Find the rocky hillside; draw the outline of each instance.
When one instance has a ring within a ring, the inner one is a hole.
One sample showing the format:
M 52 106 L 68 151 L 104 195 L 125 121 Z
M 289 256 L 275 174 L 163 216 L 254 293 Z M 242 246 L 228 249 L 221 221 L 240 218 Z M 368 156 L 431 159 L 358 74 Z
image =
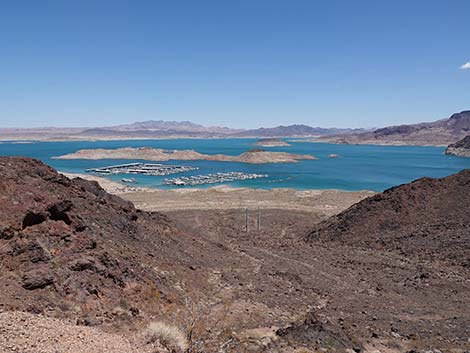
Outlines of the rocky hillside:
M 0 310 L 19 310 L 59 317 L 76 318 L 90 324 L 127 322 L 133 318 L 145 318 L 162 312 L 169 303 L 182 303 L 180 294 L 172 289 L 173 284 L 165 273 L 166 261 L 171 262 L 173 270 L 180 268 L 182 273 L 178 280 L 183 281 L 185 270 L 191 272 L 188 268 L 191 257 L 183 254 L 184 248 L 192 248 L 195 256 L 200 252 L 199 244 L 176 229 L 163 214 L 140 212 L 129 202 L 107 193 L 96 183 L 77 178 L 71 180 L 38 161 L 25 158 L 0 157 L 0 255 L 1 263 L 0 280 L 2 284 Z
M 192 352 L 217 352 L 223 346 L 227 352 L 240 352 L 251 346 L 257 349 L 285 339 L 274 331 L 288 325 L 292 318 L 305 314 L 309 295 L 307 291 L 292 302 L 288 301 L 290 281 L 282 281 L 282 289 L 270 275 L 275 263 L 253 270 L 261 260 L 247 260 L 247 255 L 229 242 L 247 235 L 229 233 L 238 227 L 230 227 L 218 240 L 205 232 L 195 235 L 193 228 L 182 232 L 175 224 L 179 217 L 172 221 L 164 215 L 136 210 L 131 203 L 107 193 L 96 183 L 78 178 L 71 180 L 38 161 L 19 157 L 0 157 L 0 279 L 2 286 L 0 295 L 0 322 L 0 328 L 6 337 L 0 341 L 0 351 L 51 352 L 52 340 L 62 337 L 63 342 L 55 347 L 79 347 L 82 343 L 94 351 L 102 353 L 115 352 L 111 336 L 103 335 L 103 342 L 94 339 L 103 330 L 123 337 L 114 344 L 127 351 L 129 339 L 145 345 L 141 333 L 150 321 L 166 322 L 181 328 L 190 338 Z M 305 338 L 286 332 L 292 347 Z M 336 333 L 327 331 L 318 342 L 328 342 Z M 73 329 L 75 323 L 81 326 L 97 326 L 100 330 Z M 267 314 L 268 304 L 276 302 L 274 313 Z M 37 350 L 26 350 L 32 344 L 37 344 Z M 37 318 L 18 313 L 40 314 Z M 49 338 L 36 342 L 38 335 Z M 352 345 L 353 339 L 340 344 Z M 64 320 L 53 321 L 42 317 Z M 274 346 L 274 352 L 283 352 Z
M 325 217 L 321 213 L 262 209 L 261 228 L 257 231 L 255 214 L 250 209 L 249 230 L 244 228 L 245 210 L 189 210 L 170 212 L 166 215 L 137 211 L 132 204 L 104 192 L 98 184 L 80 179 L 69 179 L 38 161 L 25 158 L 0 157 L 0 332 L 0 352 L 71 352 L 90 351 L 101 353 L 120 351 L 165 352 L 149 345 L 142 334 L 148 322 L 168 323 L 184 331 L 193 353 L 244 352 L 288 353 L 307 351 L 348 352 L 425 352 L 432 348 L 445 352 L 464 352 L 469 349 L 470 289 L 468 282 L 469 224 L 469 170 L 444 179 L 425 179 L 393 189 L 358 204 L 340 215 L 314 226 Z M 301 235 L 316 227 L 306 244 Z
M 382 193 L 368 198 L 351 207 L 347 210 L 321 223 L 308 235 L 308 239 L 319 239 L 337 241 L 356 246 L 370 247 L 380 250 L 388 250 L 412 257 L 430 261 L 438 260 L 447 262 L 454 265 L 470 268 L 470 260 L 468 256 L 470 252 L 470 170 L 464 170 L 460 173 L 441 179 L 422 178 L 411 183 L 389 189 Z
M 409 125 L 392 126 L 378 129 L 371 132 L 349 134 L 332 136 L 329 136 L 319 139 L 325 142 L 353 144 L 368 144 L 391 145 L 447 145 L 463 138 L 470 132 L 470 110 L 454 114 L 449 118 L 429 123 L 424 123 Z
M 448 146 L 444 154 L 453 155 L 464 157 L 470 157 L 470 135 L 467 135 L 466 137 L 459 141 Z

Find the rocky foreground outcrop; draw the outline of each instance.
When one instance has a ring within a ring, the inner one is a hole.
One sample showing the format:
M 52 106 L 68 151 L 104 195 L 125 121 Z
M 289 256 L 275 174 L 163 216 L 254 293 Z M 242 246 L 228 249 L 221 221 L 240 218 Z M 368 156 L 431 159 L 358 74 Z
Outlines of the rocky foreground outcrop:
M 439 260 L 470 269 L 470 170 L 466 169 L 452 176 L 439 179 L 425 178 L 419 179 L 411 183 L 392 188 L 361 201 L 340 214 L 318 224 L 314 230 L 308 235 L 308 239 L 317 239 L 336 241 L 352 245 L 391 251 L 411 257 L 429 261 Z
M 182 254 L 180 249 L 190 245 L 181 245 L 189 241 L 197 257 L 199 247 L 190 239 L 171 224 L 165 215 L 136 210 L 132 203 L 107 193 L 96 183 L 78 178 L 71 180 L 38 161 L 27 158 L 0 157 L 0 281 L 2 285 L 0 300 L 0 310 L 19 310 L 59 317 L 74 318 L 87 325 L 98 325 L 104 323 L 119 325 L 137 318 L 144 319 L 160 313 L 169 302 L 178 302 L 181 297 L 171 289 L 171 284 L 162 272 L 170 252 L 174 268 L 187 268 L 191 258 Z M 155 267 L 158 262 L 162 268 Z
M 469 135 L 457 142 L 448 146 L 445 151 L 445 154 L 449 155 L 453 155 L 463 157 L 470 157 L 470 135 Z

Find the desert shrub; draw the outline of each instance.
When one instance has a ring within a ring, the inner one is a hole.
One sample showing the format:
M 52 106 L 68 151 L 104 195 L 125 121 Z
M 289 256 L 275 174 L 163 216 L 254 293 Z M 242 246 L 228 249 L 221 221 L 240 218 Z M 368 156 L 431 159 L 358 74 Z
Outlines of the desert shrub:
M 148 343 L 153 343 L 158 342 L 166 348 L 171 351 L 175 351 L 184 352 L 188 350 L 189 344 L 185 334 L 177 327 L 161 322 L 157 322 L 150 323 L 145 332 L 145 336 Z

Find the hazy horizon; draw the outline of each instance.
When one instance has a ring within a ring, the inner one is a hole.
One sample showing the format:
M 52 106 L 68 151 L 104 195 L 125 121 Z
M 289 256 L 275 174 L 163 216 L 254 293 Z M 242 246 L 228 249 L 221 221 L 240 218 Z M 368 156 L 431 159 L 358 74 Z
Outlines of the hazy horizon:
M 150 122 L 183 123 L 187 122 L 206 127 L 221 128 L 227 128 L 236 130 L 240 130 L 244 129 L 247 130 L 263 128 L 272 128 L 281 126 L 304 125 L 316 128 L 333 129 L 335 128 L 340 129 L 368 129 L 368 130 L 390 126 L 407 125 L 405 124 L 430 123 L 449 118 L 452 114 L 462 112 L 460 111 L 456 111 L 448 114 L 447 116 L 433 120 L 412 122 L 397 124 L 370 126 L 341 126 L 319 125 L 304 123 L 298 123 L 294 122 L 283 124 L 245 127 L 241 126 L 219 125 L 199 123 L 189 120 L 173 120 L 157 119 L 139 120 L 124 122 L 118 124 L 102 125 L 85 125 L 81 126 L 75 125 L 48 125 L 26 126 L 23 127 L 19 126 L 0 126 L 0 129 L 37 129 L 41 128 L 45 129 L 49 128 L 66 129 L 70 129 L 77 128 L 75 129 L 88 128 L 101 128 L 114 127 L 124 125 L 131 125 L 137 123 Z M 467 111 L 470 109 L 464 109 L 463 111 Z
M 316 127 L 367 128 L 435 121 L 467 109 L 470 86 L 470 52 L 468 44 L 470 2 L 464 0 L 379 2 L 370 0 L 358 2 L 341 1 L 315 2 L 304 0 L 292 2 L 267 0 L 227 2 L 209 0 L 176 2 L 142 1 L 112 1 L 48 2 L 22 1 L 4 3 L 0 15 L 0 28 L 5 35 L 0 46 L 0 128 L 57 127 L 101 127 L 149 120 L 188 121 L 206 126 L 220 126 L 249 129 L 282 125 L 303 124 Z

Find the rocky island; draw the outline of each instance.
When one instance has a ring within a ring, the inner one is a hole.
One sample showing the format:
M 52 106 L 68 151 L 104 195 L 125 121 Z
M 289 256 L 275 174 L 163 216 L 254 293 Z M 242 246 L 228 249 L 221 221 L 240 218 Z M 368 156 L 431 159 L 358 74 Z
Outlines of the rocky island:
M 453 144 L 451 144 L 446 148 L 445 153 L 447 155 L 453 155 L 463 157 L 469 157 L 470 159 L 470 135 L 469 135 L 464 138 Z
M 109 149 L 84 149 L 68 154 L 53 158 L 58 159 L 88 159 L 92 160 L 105 159 L 137 159 L 155 161 L 184 160 L 202 160 L 215 161 L 236 162 L 256 164 L 273 163 L 292 163 L 301 160 L 312 160 L 317 159 L 311 155 L 301 155 L 284 152 L 275 152 L 265 151 L 261 149 L 253 149 L 236 156 L 220 154 L 211 155 L 203 154 L 193 150 L 172 150 L 156 149 L 148 147 L 141 147 L 137 148 L 125 147 L 127 148 Z
M 285 141 L 282 140 L 277 138 L 265 138 L 267 139 L 262 139 L 258 140 L 255 144 L 255 146 L 266 147 L 284 147 L 291 146 L 290 144 Z

